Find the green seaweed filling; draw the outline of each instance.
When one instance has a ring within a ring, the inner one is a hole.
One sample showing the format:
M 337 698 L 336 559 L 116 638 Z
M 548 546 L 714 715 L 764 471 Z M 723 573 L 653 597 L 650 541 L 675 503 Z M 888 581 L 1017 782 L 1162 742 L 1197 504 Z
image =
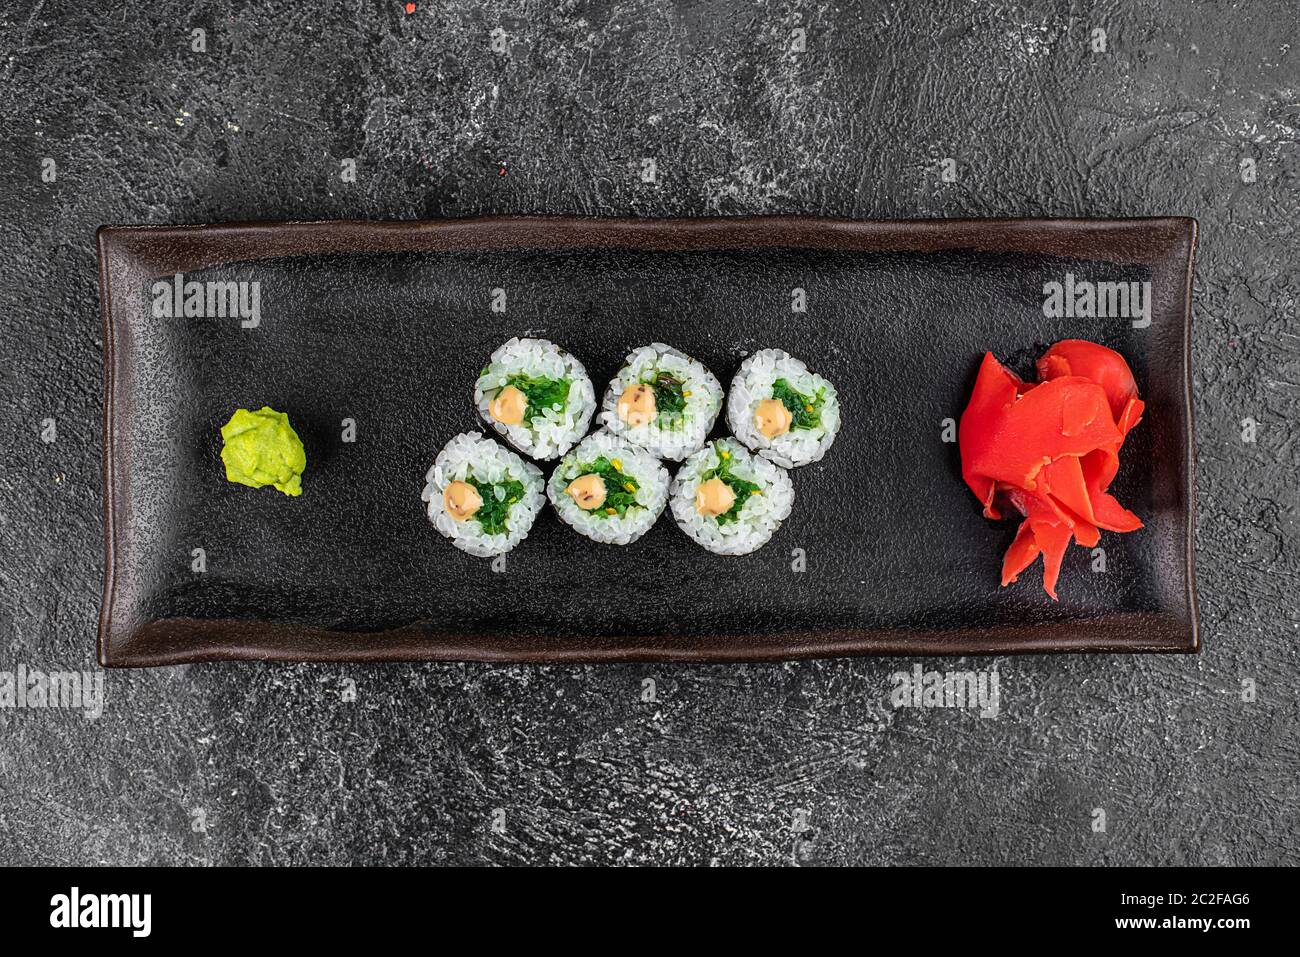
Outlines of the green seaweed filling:
M 508 531 L 507 523 L 512 506 L 521 500 L 525 491 L 522 483 L 516 480 L 507 480 L 497 483 L 482 482 L 471 475 L 464 480 L 477 490 L 483 503 L 473 518 L 478 521 L 484 533 L 489 535 L 504 534 Z M 503 489 L 503 497 L 498 499 L 494 491 L 498 487 Z
M 640 485 L 634 478 L 615 468 L 611 461 L 605 456 L 600 456 L 588 465 L 579 467 L 578 475 L 596 474 L 600 476 L 604 483 L 606 491 L 605 503 L 595 509 L 584 509 L 588 514 L 606 518 L 612 517 L 607 510 L 612 509 L 618 517 L 623 517 L 630 508 L 639 507 L 635 494 Z
M 660 428 L 675 428 L 681 424 L 686 404 L 682 382 L 671 374 L 664 372 L 657 372 L 652 378 L 643 380 L 643 384 L 650 386 L 654 391 Z
M 794 390 L 784 378 L 775 381 L 773 385 L 772 397 L 780 401 L 792 415 L 791 429 L 814 429 L 821 426 L 821 410 L 824 403 L 824 394 L 820 393 L 814 396 L 806 396 Z
M 529 422 L 543 414 L 544 410 L 559 407 L 555 410 L 562 412 L 566 406 L 571 384 L 571 379 L 553 379 L 542 377 L 533 377 L 522 374 L 508 376 L 507 383 L 524 393 L 528 401 L 525 420 Z
M 733 458 L 729 452 L 715 444 L 714 449 L 720 460 L 719 466 L 701 475 L 700 483 L 716 478 L 720 479 L 730 487 L 735 495 L 735 501 L 729 510 L 715 518 L 719 525 L 726 525 L 738 520 L 744 505 L 751 496 L 762 491 L 759 485 L 734 475 L 731 471 Z

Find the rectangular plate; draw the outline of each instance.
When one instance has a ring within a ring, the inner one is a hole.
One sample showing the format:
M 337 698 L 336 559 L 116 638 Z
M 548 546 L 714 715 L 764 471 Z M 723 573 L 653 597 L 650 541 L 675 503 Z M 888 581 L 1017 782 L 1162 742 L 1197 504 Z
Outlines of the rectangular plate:
M 601 220 L 523 217 L 402 223 L 333 222 L 103 228 L 98 232 L 105 339 L 105 522 L 107 558 L 98 655 L 110 667 L 214 660 L 728 661 L 875 654 L 917 655 L 1077 651 L 1188 652 L 1198 650 L 1191 540 L 1193 498 L 1189 361 L 1190 289 L 1197 226 L 1192 219 L 851 222 L 792 217 L 702 220 Z M 839 388 L 845 425 L 823 462 L 794 471 L 795 510 L 767 546 L 747 557 L 715 557 L 690 541 L 666 513 L 643 539 L 625 548 L 597 545 L 563 526 L 548 506 L 500 571 L 453 548 L 427 521 L 419 493 L 434 455 L 455 432 L 481 428 L 471 397 L 477 371 L 500 342 L 525 333 L 552 339 L 585 362 L 599 396 L 631 348 L 658 339 L 701 359 L 726 386 L 746 353 L 771 346 L 795 353 Z M 1114 493 L 1147 523 L 1132 535 L 1103 534 L 1105 573 L 1087 549 L 1069 550 L 1056 604 L 1042 592 L 1040 563 L 1003 590 L 997 576 L 1017 523 L 987 521 L 961 479 L 957 444 L 943 441 L 944 421 L 959 417 L 986 349 L 1025 375 L 1045 347 L 1062 338 L 1089 338 L 1117 349 L 1132 363 L 1147 413 L 1128 441 Z M 225 482 L 218 429 L 237 406 L 286 410 L 307 446 L 308 466 L 300 499 Z M 152 317 L 151 285 L 178 273 L 188 280 L 259 281 L 261 325 L 245 330 L 237 319 Z M 1043 286 L 1070 273 L 1081 280 L 1151 282 L 1151 321 L 1044 318 Z M 792 312 L 793 289 L 805 290 L 807 312 Z M 356 421 L 356 442 L 341 441 L 343 419 Z M 490 308 L 495 289 L 505 290 L 506 313 Z

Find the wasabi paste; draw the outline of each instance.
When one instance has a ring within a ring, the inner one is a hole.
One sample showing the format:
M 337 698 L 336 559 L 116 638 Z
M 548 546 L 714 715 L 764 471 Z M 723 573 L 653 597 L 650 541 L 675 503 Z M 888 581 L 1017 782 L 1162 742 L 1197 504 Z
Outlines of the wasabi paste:
M 287 496 L 298 496 L 302 493 L 301 476 L 306 464 L 305 450 L 299 437 L 290 424 L 286 414 L 264 406 L 255 412 L 240 408 L 220 430 L 224 442 L 221 454 L 228 481 L 256 488 L 271 485 Z

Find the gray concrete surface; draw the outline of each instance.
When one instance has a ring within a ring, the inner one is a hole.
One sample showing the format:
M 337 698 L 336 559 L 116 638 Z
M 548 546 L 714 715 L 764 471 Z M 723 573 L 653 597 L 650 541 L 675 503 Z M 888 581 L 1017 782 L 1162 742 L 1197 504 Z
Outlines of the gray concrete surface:
M 1026 3 L 420 2 L 411 15 L 398 2 L 93 5 L 25 0 L 0 7 L 0 669 L 91 669 L 101 574 L 101 350 L 92 231 L 103 222 L 175 223 L 277 218 L 432 217 L 504 212 L 656 215 L 800 212 L 857 217 L 1192 214 L 1203 226 L 1195 294 L 1199 574 L 1205 652 L 1197 657 L 1004 658 L 953 666 L 999 670 L 1003 707 L 995 720 L 943 709 L 893 711 L 889 675 L 912 661 L 836 661 L 749 667 L 203 666 L 105 675 L 105 713 L 93 722 L 74 710 L 0 709 L 0 863 L 1154 863 L 1300 863 L 1298 490 L 1300 127 L 1300 29 L 1290 0 Z M 342 159 L 356 159 L 356 183 L 340 181 Z M 641 181 L 644 158 L 656 161 L 657 182 Z M 950 156 L 957 182 L 939 175 Z

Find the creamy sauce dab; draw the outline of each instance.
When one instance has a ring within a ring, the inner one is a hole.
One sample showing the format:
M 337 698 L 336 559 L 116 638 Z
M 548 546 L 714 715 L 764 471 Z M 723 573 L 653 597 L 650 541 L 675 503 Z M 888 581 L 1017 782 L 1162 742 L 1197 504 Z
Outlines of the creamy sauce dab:
M 770 398 L 759 402 L 755 410 L 754 417 L 755 425 L 761 434 L 770 439 L 776 438 L 789 432 L 793 419 L 792 414 L 780 399 Z
M 714 477 L 700 484 L 697 488 L 695 498 L 695 508 L 702 515 L 715 518 L 728 512 L 733 506 L 735 502 L 735 493 L 727 483 L 718 478 Z
M 593 473 L 581 476 L 573 481 L 566 487 L 565 492 L 571 496 L 579 507 L 588 511 L 596 509 L 603 505 L 607 496 L 606 488 L 603 478 L 599 475 Z
M 654 390 L 649 384 L 637 383 L 627 388 L 620 397 L 617 404 L 618 415 L 628 426 L 634 428 L 648 423 L 654 419 L 656 414 L 656 402 Z
M 462 481 L 454 481 L 445 488 L 443 495 L 444 508 L 447 514 L 457 521 L 465 521 L 472 517 L 482 507 L 483 503 L 481 496 L 474 486 Z
M 497 421 L 507 425 L 519 425 L 523 423 L 527 408 L 528 402 L 527 396 L 519 389 L 511 385 L 507 385 L 498 391 L 489 406 L 489 414 Z

